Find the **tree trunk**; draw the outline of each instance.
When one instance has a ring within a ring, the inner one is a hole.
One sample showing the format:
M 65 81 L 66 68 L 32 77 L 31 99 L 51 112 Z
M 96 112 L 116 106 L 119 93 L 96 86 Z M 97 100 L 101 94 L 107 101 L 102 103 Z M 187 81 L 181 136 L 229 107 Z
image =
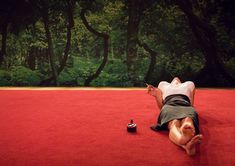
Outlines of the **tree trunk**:
M 26 59 L 26 66 L 28 66 L 31 70 L 35 70 L 36 66 L 36 61 L 38 50 L 38 48 L 34 46 L 30 47 L 30 48 L 28 52 L 28 55 Z M 36 28 L 34 23 L 32 26 L 32 36 L 35 40 L 36 36 Z
M 147 0 L 149 1 L 141 0 L 126 0 L 126 5 L 128 9 L 128 16 L 129 16 L 128 20 L 127 31 L 127 35 L 126 58 L 127 68 L 128 72 L 128 76 L 130 80 L 133 84 L 135 86 L 140 86 L 142 81 L 143 80 L 139 80 L 137 73 L 138 67 L 139 66 L 135 65 L 137 58 L 137 49 L 138 37 L 139 25 L 141 20 L 142 14 L 143 16 L 144 11 L 151 7 L 155 2 L 156 4 L 156 0 Z
M 92 28 L 87 21 L 85 15 L 86 9 L 82 9 L 81 13 L 80 15 L 83 22 L 87 29 L 92 33 L 99 37 L 103 38 L 103 50 L 104 48 L 103 56 L 103 60 L 101 64 L 95 73 L 89 76 L 85 81 L 84 85 L 86 86 L 90 86 L 90 83 L 99 76 L 101 72 L 104 68 L 107 62 L 108 58 L 109 39 L 109 35 L 105 34 L 106 33 L 101 33 Z
M 69 0 L 68 2 L 67 0 L 67 11 L 66 9 L 67 17 L 67 38 L 66 45 L 64 51 L 62 60 L 60 61 L 60 65 L 57 72 L 58 72 L 58 76 L 60 74 L 66 65 L 68 57 L 69 52 L 71 45 L 71 30 L 74 26 L 73 13 L 73 1 Z
M 57 70 L 57 78 L 58 76 L 63 70 L 66 65 L 69 53 L 69 52 L 71 45 L 71 30 L 74 26 L 73 13 L 74 2 L 73 0 L 69 0 L 68 2 L 67 0 L 67 6 L 66 10 L 67 16 L 66 22 L 67 30 L 67 36 L 66 34 L 67 38 L 66 45 L 64 51 L 62 55 L 62 57 L 59 63 L 59 66 Z M 41 85 L 47 84 L 51 82 L 53 79 L 53 77 L 51 77 L 47 79 L 42 81 L 40 84 Z
M 126 53 L 127 59 L 126 63 L 127 63 L 128 76 L 134 86 L 138 86 L 139 84 L 138 76 L 136 71 L 138 69 L 135 63 L 137 59 L 137 49 L 138 35 L 140 20 L 141 14 L 142 16 L 142 11 L 140 10 L 141 6 L 140 0 L 129 0 L 127 1 L 129 20 L 128 18 L 127 35 L 127 40 Z
M 146 74 L 144 78 L 146 83 L 149 83 L 151 76 L 154 71 L 155 66 L 156 62 L 156 59 L 157 53 L 150 48 L 146 43 L 141 43 L 138 39 L 138 44 L 142 47 L 148 52 L 149 52 L 150 56 L 150 63 Z
M 6 50 L 7 36 L 7 31 L 8 23 L 6 20 L 5 22 L 2 26 L 2 32 L 1 30 L 2 40 L 2 44 L 0 52 L 0 68 L 3 64 L 5 59 L 6 54 Z
M 53 48 L 53 44 L 51 35 L 49 27 L 49 18 L 48 9 L 43 3 L 43 11 L 42 15 L 43 19 L 44 27 L 46 34 L 47 41 L 48 45 L 48 49 L 49 59 L 52 71 L 53 79 L 56 86 L 59 86 L 58 78 L 55 62 L 55 57 Z
M 187 1 L 183 0 L 176 0 L 177 4 L 187 16 L 189 21 L 189 24 L 195 36 L 198 41 L 198 43 L 205 57 L 206 62 L 203 69 L 201 71 L 198 76 L 197 81 L 200 87 L 201 86 L 219 86 L 220 79 L 221 79 L 225 78 L 231 85 L 235 85 L 235 80 L 229 75 L 225 69 L 224 65 L 222 61 L 219 57 L 218 53 L 221 53 L 218 47 L 218 43 L 216 39 L 216 32 L 213 27 L 209 25 L 210 24 L 200 19 L 194 14 L 192 10 L 191 3 Z
M 36 63 L 37 49 L 36 47 L 31 47 L 28 53 L 28 57 L 26 59 L 26 63 L 28 67 L 32 70 L 35 70 Z

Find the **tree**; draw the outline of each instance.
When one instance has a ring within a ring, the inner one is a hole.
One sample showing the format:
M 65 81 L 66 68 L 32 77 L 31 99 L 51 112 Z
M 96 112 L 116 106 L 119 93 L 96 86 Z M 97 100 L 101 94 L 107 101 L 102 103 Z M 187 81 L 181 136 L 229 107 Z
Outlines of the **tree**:
M 59 86 L 58 77 L 58 75 L 55 63 L 55 56 L 53 48 L 53 44 L 50 30 L 49 23 L 49 9 L 48 4 L 46 4 L 44 0 L 39 1 L 41 2 L 41 12 L 43 20 L 46 36 L 47 41 L 48 45 L 48 52 L 51 68 L 54 81 L 54 82 L 56 86 Z
M 10 0 L 8 1 L 1 1 L 0 4 L 0 28 L 2 39 L 0 54 L 0 66 L 4 63 L 6 55 L 7 55 L 6 49 L 7 45 L 7 35 L 9 32 L 18 34 L 17 33 L 28 26 L 28 25 L 34 23 L 37 18 L 35 15 L 35 13 L 31 7 L 31 4 L 26 0 Z M 5 69 L 7 67 L 6 63 L 5 65 Z
M 158 54 L 157 53 L 157 52 L 151 49 L 146 43 L 142 42 L 139 40 L 138 41 L 139 46 L 143 47 L 150 55 L 150 63 L 146 74 L 144 78 L 144 81 L 147 83 L 149 83 L 151 76 L 154 71 L 155 66 L 156 62 L 156 58 Z
M 109 35 L 108 34 L 99 32 L 90 26 L 85 16 L 86 11 L 89 9 L 88 5 L 93 5 L 90 3 L 88 3 L 81 11 L 80 15 L 84 25 L 90 32 L 94 34 L 98 37 L 103 39 L 103 50 L 104 48 L 103 55 L 103 60 L 102 62 L 94 74 L 90 75 L 85 81 L 84 85 L 86 86 L 90 86 L 91 81 L 98 77 L 101 72 L 104 68 L 106 63 L 107 63 L 108 57 L 109 39 Z
M 127 7 L 128 13 L 129 18 L 128 16 L 127 34 L 127 38 L 126 55 L 127 56 L 126 60 L 128 72 L 128 75 L 134 86 L 138 86 L 139 84 L 138 76 L 136 74 L 137 67 L 135 64 L 135 63 L 137 56 L 137 50 L 138 38 L 139 26 L 141 19 L 142 15 L 143 17 L 143 12 L 149 8 L 155 1 L 149 0 L 150 1 L 138 0 L 126 0 L 125 2 Z
M 196 6 L 199 3 L 196 1 L 192 2 L 188 0 L 176 0 L 175 2 L 185 14 L 188 18 L 189 24 L 196 38 L 205 57 L 206 62 L 204 68 L 203 68 L 198 76 L 197 80 L 199 85 L 203 85 L 212 86 L 216 83 L 218 87 L 219 83 L 220 79 L 221 79 L 225 78 L 231 85 L 235 85 L 235 80 L 229 74 L 226 70 L 222 61 L 219 56 L 223 54 L 219 48 L 219 44 L 217 39 L 216 36 L 217 36 L 215 28 L 210 24 L 208 19 L 205 18 L 205 15 L 203 15 L 203 12 L 198 9 L 197 11 L 201 12 L 201 18 L 194 13 L 193 6 L 195 2 Z
M 58 80 L 58 76 L 62 71 L 65 68 L 68 57 L 69 52 L 71 45 L 71 29 L 72 29 L 74 25 L 73 14 L 73 10 L 75 3 L 76 2 L 72 0 L 68 0 L 64 3 L 66 4 L 61 4 L 61 6 L 65 6 L 64 8 L 65 10 L 66 20 L 65 22 L 67 30 L 66 41 L 66 45 L 59 62 L 59 66 L 57 68 L 55 64 L 56 61 L 53 49 L 54 49 L 53 46 L 52 39 L 49 27 L 49 22 L 48 7 L 45 6 L 45 2 L 42 1 L 42 13 L 43 21 L 45 26 L 45 30 L 48 43 L 48 48 L 50 60 L 53 76 L 45 80 L 44 80 L 40 83 L 41 85 L 50 83 L 53 78 L 54 80 L 54 81 L 57 86 L 59 85 Z

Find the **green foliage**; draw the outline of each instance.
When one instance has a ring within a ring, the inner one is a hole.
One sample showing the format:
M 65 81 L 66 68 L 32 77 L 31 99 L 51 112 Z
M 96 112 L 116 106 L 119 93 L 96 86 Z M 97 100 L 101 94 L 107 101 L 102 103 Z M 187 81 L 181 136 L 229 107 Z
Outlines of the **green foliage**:
M 192 75 L 194 75 L 202 69 L 203 65 L 203 61 L 196 56 L 183 55 L 182 57 L 175 59 L 166 61 L 166 67 L 171 74 L 172 78 L 174 76 L 178 76 L 182 78 L 192 78 Z
M 225 63 L 227 71 L 230 71 L 232 77 L 235 78 L 235 58 L 232 58 L 227 61 Z
M 39 84 L 41 80 L 40 78 L 40 74 L 35 71 L 33 71 L 25 67 L 21 66 L 17 66 L 11 69 L 11 81 L 12 85 L 17 86 L 35 86 Z
M 89 76 L 95 73 L 95 72 L 99 66 L 101 62 L 101 59 L 95 58 L 87 58 L 81 57 L 83 58 L 75 58 L 74 61 L 74 70 L 76 71 L 77 75 L 77 81 L 78 85 L 83 85 L 85 81 L 88 77 Z
M 86 79 L 91 75 L 95 73 L 102 61 L 103 49 L 103 40 L 86 29 L 80 17 L 81 8 L 88 7 L 86 15 L 87 20 L 92 27 L 99 32 L 108 34 L 110 38 L 109 43 L 109 59 L 104 69 L 99 76 L 99 77 L 91 82 L 91 86 L 110 86 L 121 87 L 132 86 L 127 74 L 126 57 L 125 52 L 126 47 L 128 14 L 127 7 L 123 0 L 81 0 L 73 6 L 73 11 L 74 27 L 72 28 L 71 45 L 69 52 L 69 57 L 64 69 L 59 75 L 58 80 L 61 86 L 83 86 Z M 149 7 L 141 18 L 139 29 L 138 37 L 141 42 L 145 42 L 151 49 L 157 53 L 155 68 L 149 82 L 155 84 L 162 80 L 169 80 L 176 76 L 180 76 L 183 80 L 192 79 L 200 72 L 205 62 L 203 55 L 189 25 L 188 19 L 182 11 L 177 6 L 167 4 L 162 0 Z M 40 11 L 35 11 L 32 15 L 39 14 L 32 23 L 25 28 L 20 30 L 17 34 L 12 34 L 10 25 L 7 37 L 7 45 L 6 56 L 4 60 L 4 66 L 0 72 L 0 86 L 37 86 L 43 80 L 48 78 L 52 75 L 51 68 L 47 51 L 48 44 L 46 38 L 44 25 L 40 16 Z M 197 9 L 193 4 L 195 13 L 199 18 L 203 18 L 203 14 L 209 14 L 204 21 L 208 21 L 215 29 L 218 41 L 221 61 L 223 59 L 227 72 L 235 79 L 235 70 L 234 51 L 235 41 L 234 34 L 234 28 L 230 22 L 234 22 L 232 15 L 234 10 L 230 11 L 230 4 L 231 0 L 218 2 L 202 0 Z M 58 69 L 59 62 L 63 57 L 63 52 L 66 46 L 67 36 L 67 15 L 65 11 L 66 1 L 51 1 L 44 1 L 49 7 L 49 23 L 53 44 L 53 50 L 55 54 L 55 64 Z M 138 46 L 138 57 L 135 63 L 137 67 L 136 74 L 140 83 L 143 83 L 144 78 L 148 69 L 150 63 L 149 52 Z M 29 64 L 35 64 L 36 72 L 28 69 Z M 31 55 L 35 55 L 35 61 L 27 61 Z M 222 6 L 216 7 L 220 3 L 228 3 L 226 7 Z M 19 24 L 27 25 L 19 20 L 18 20 Z M 0 16 L 3 19 L 5 14 Z M 26 16 L 30 18 L 31 14 Z M 33 6 L 36 10 L 38 7 Z M 40 1 L 36 1 L 36 5 Z M 204 13 L 199 9 L 203 9 Z
M 11 76 L 10 72 L 4 70 L 0 70 L 0 86 L 10 86 L 11 84 Z
M 101 62 L 101 60 L 96 58 L 92 58 L 88 59 L 83 57 L 79 58 L 78 57 L 74 57 L 74 66 L 72 67 L 66 67 L 66 69 L 59 75 L 59 79 L 60 85 L 65 86 L 83 86 L 86 79 L 97 70 L 98 67 Z M 93 81 L 92 80 L 91 86 L 109 86 L 120 87 L 131 86 L 131 83 L 127 76 L 127 69 L 125 64 L 119 59 L 111 59 L 113 60 L 109 60 L 106 66 L 98 78 Z
M 125 64 L 119 59 L 111 59 L 113 60 L 109 60 L 105 68 L 97 79 L 92 82 L 92 86 L 105 86 L 120 87 L 124 87 L 133 86 L 128 78 L 127 73 L 127 69 Z
M 59 76 L 58 80 L 61 86 L 77 86 L 77 82 L 76 78 L 77 76 L 75 75 L 77 75 L 73 69 L 69 69 L 65 72 L 62 72 Z

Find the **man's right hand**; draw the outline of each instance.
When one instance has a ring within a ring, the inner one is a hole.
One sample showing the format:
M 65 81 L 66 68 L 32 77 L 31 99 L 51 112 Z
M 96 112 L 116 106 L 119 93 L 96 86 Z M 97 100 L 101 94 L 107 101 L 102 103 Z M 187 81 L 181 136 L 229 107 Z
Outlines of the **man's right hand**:
M 147 84 L 146 83 L 147 87 L 147 93 L 155 97 L 157 97 L 157 94 L 156 89 L 153 85 Z

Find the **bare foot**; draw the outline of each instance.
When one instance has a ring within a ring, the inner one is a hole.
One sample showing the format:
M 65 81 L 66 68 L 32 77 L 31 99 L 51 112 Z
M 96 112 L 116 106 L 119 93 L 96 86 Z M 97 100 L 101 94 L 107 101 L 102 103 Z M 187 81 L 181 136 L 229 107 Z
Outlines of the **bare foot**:
M 180 142 L 180 144 L 186 144 L 188 141 L 192 139 L 195 134 L 195 127 L 194 127 L 192 119 L 187 117 L 188 118 L 183 119 L 181 123 L 183 124 L 181 125 L 180 129 L 182 136 L 182 138 Z
M 196 154 L 196 145 L 200 143 L 201 143 L 203 136 L 200 134 L 199 134 L 195 136 L 185 145 L 182 145 L 182 146 L 186 151 L 187 154 L 191 156 Z
M 179 128 L 180 126 L 180 121 L 175 119 L 175 120 L 170 121 L 168 124 L 168 127 L 169 131 L 172 127 L 176 126 L 175 127 Z

